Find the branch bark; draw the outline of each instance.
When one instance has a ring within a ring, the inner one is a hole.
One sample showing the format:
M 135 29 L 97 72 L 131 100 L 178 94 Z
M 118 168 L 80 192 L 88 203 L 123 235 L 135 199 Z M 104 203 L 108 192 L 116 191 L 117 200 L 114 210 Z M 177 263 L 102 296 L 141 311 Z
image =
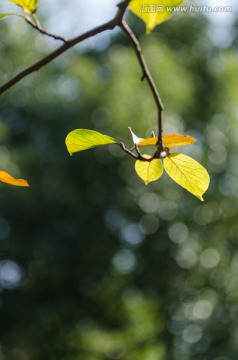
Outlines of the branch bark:
M 39 23 L 33 23 L 29 17 L 27 16 L 23 16 L 24 20 L 33 28 L 38 31 L 42 34 L 52 38 L 56 40 L 59 40 L 65 43 L 67 43 L 67 40 L 64 38 L 60 36 L 50 33 L 42 28 Z
M 118 6 L 118 10 L 115 16 L 112 20 L 101 25 L 73 39 L 66 42 L 61 46 L 50 54 L 34 64 L 24 70 L 15 76 L 0 87 L 0 95 L 7 91 L 9 89 L 21 80 L 30 74 L 41 69 L 43 67 L 51 62 L 65 52 L 74 46 L 89 38 L 101 33 L 107 30 L 113 30 L 116 26 L 120 26 L 124 15 L 130 0 L 123 0 Z
M 158 113 L 158 150 L 159 154 L 163 149 L 162 134 L 162 117 L 163 105 L 158 91 L 147 65 L 142 53 L 141 47 L 139 42 L 131 29 L 125 21 L 122 21 L 121 25 L 120 26 L 132 43 L 133 47 L 134 47 L 137 58 L 142 71 L 142 80 L 146 79 L 153 95 L 157 107 Z

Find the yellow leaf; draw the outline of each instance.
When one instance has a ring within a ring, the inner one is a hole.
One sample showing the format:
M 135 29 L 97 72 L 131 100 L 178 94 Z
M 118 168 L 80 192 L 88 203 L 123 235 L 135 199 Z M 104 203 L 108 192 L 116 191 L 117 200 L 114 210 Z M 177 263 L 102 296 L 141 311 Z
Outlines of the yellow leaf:
M 196 142 L 196 139 L 190 136 L 183 135 L 177 134 L 165 134 L 167 135 L 163 135 L 162 139 L 163 141 L 163 145 L 168 148 L 172 148 L 178 146 L 188 145 L 193 143 Z M 158 141 L 158 137 L 153 137 L 151 138 L 147 138 L 140 141 L 137 145 L 140 146 L 147 146 L 156 145 Z
M 10 1 L 23 8 L 25 12 L 30 13 L 34 13 L 37 9 L 39 0 L 10 0 Z
M 188 145 L 193 143 L 197 141 L 196 139 L 190 136 L 183 135 L 177 134 L 167 134 L 163 136 L 163 143 L 165 147 L 170 148 L 176 147 L 179 146 Z
M 176 182 L 181 186 L 190 192 L 197 197 L 202 201 L 204 201 L 202 196 L 208 188 L 210 182 L 210 178 L 205 168 L 193 159 L 183 154 L 175 153 L 170 155 L 164 159 L 164 167 L 169 176 Z
M 6 172 L 4 171 L 0 171 L 0 181 L 2 181 L 2 182 L 16 186 L 28 187 L 30 186 L 26 180 L 20 179 L 16 179 Z
M 185 0 L 132 0 L 129 4 L 130 10 L 136 14 L 140 18 L 145 22 L 146 26 L 146 33 L 148 34 L 158 25 L 166 20 L 171 16 L 173 12 L 173 8 L 180 4 Z
M 158 159 L 154 159 L 150 161 L 145 161 L 137 160 L 135 164 L 135 169 L 139 177 L 144 181 L 146 185 L 151 182 L 156 180 L 160 178 L 163 172 L 162 160 Z M 144 158 L 150 159 L 152 157 L 149 155 L 143 155 Z

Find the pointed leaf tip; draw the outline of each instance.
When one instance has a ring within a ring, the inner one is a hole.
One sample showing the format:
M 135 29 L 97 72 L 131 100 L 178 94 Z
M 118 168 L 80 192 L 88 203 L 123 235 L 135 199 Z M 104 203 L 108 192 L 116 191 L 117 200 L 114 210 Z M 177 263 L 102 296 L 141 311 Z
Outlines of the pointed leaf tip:
M 128 127 L 129 130 L 131 134 L 133 143 L 136 145 L 140 142 L 144 140 L 143 138 L 139 138 L 136 134 L 135 136 L 135 132 L 134 134 L 131 128 L 132 127 Z
M 186 135 L 176 134 L 165 134 L 163 137 L 163 142 L 165 147 L 169 148 L 173 148 L 178 146 L 182 146 L 189 145 L 197 141 L 194 137 Z
M 154 28 L 161 23 L 167 20 L 173 14 L 174 8 L 184 2 L 184 0 L 131 0 L 129 4 L 129 9 L 136 15 L 145 23 L 146 27 L 146 34 L 149 35 Z
M 13 177 L 8 173 L 4 171 L 0 171 L 0 181 L 1 181 L 8 184 L 15 186 L 28 187 L 30 186 L 28 182 L 26 180 L 20 179 L 16 179 Z
M 200 164 L 196 161 L 190 157 L 179 153 L 175 153 L 170 155 L 164 159 L 164 167 L 169 176 L 177 183 L 198 198 L 199 200 L 204 201 L 202 196 L 208 188 L 210 182 L 210 178 L 208 173 L 206 169 Z
M 99 146 L 110 144 L 116 144 L 116 143 L 115 139 L 106 135 L 105 135 L 93 130 L 83 129 L 76 129 L 69 133 L 66 138 L 65 143 L 66 141 L 66 146 L 68 151 L 71 156 L 75 153 L 78 152 Z

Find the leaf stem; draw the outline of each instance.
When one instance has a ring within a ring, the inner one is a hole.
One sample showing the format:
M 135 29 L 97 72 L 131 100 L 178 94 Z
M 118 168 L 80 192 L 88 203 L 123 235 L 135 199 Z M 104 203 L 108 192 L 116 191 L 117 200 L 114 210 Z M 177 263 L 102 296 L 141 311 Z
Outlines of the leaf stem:
M 31 14 L 35 24 L 38 28 L 41 28 L 41 25 L 39 20 L 35 13 Z
M 163 105 L 157 88 L 152 77 L 142 53 L 141 47 L 139 42 L 135 35 L 129 26 L 125 21 L 122 21 L 121 25 L 120 26 L 122 30 L 123 30 L 130 40 L 131 41 L 136 53 L 137 58 L 142 71 L 142 80 L 146 79 L 150 88 L 156 104 L 158 111 L 158 150 L 159 152 L 163 150 L 162 131 L 162 117 Z

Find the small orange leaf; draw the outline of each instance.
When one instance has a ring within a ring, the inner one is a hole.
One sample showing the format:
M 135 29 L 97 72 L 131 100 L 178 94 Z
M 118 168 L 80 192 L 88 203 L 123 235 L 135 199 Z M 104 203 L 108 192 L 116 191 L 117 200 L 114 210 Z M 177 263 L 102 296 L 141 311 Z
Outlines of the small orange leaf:
M 190 136 L 183 135 L 177 134 L 165 134 L 167 135 L 163 135 L 163 145 L 168 148 L 171 148 L 179 146 L 188 145 L 193 143 L 196 142 L 196 139 Z M 149 146 L 156 145 L 158 141 L 158 137 L 151 137 L 153 138 L 148 138 L 144 139 L 137 144 L 139 146 Z
M 163 136 L 163 142 L 165 147 L 172 148 L 178 146 L 188 145 L 193 143 L 197 141 L 195 138 L 190 136 L 177 134 L 167 134 Z
M 158 141 L 158 137 L 157 136 L 155 137 L 147 138 L 140 141 L 137 145 L 138 146 L 149 146 L 156 145 Z
M 16 179 L 6 172 L 4 171 L 0 171 L 0 181 L 1 181 L 8 184 L 12 185 L 17 186 L 29 187 L 30 186 L 26 180 L 20 179 Z

